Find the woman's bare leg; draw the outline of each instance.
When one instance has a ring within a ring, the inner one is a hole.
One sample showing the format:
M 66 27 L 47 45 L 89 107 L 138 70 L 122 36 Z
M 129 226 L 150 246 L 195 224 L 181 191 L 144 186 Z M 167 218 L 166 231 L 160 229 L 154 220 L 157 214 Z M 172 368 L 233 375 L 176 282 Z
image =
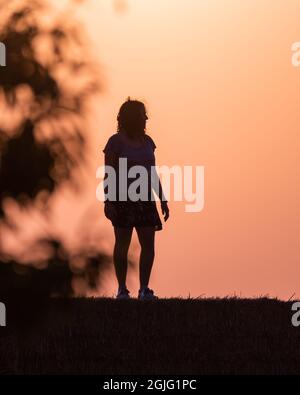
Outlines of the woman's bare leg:
M 141 246 L 141 250 L 139 266 L 140 274 L 140 288 L 147 287 L 149 283 L 150 277 L 155 255 L 155 227 L 138 227 L 136 228 L 139 241 Z
M 119 286 L 119 288 L 126 287 L 126 281 L 128 261 L 127 262 L 128 251 L 132 236 L 133 228 L 124 228 L 114 227 L 115 239 L 115 243 L 113 255 L 115 270 Z

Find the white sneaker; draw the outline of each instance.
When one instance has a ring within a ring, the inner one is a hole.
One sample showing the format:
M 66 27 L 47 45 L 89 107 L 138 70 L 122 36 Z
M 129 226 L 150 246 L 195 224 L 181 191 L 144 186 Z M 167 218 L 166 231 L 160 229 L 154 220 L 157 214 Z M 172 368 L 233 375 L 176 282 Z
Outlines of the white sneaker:
M 154 291 L 147 287 L 146 288 L 140 289 L 138 295 L 138 299 L 141 300 L 157 300 L 158 298 L 155 294 L 154 296 Z
M 116 298 L 118 299 L 122 299 L 125 300 L 130 299 L 129 290 L 125 287 L 121 287 L 123 288 L 119 288 Z

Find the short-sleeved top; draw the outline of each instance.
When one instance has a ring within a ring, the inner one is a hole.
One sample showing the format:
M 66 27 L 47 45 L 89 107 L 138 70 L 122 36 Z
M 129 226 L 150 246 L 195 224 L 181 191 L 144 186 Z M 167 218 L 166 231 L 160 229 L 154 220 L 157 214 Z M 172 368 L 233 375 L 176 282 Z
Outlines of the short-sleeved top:
M 146 134 L 144 135 L 145 139 L 145 143 L 139 147 L 135 147 L 131 145 L 126 143 L 126 142 L 119 133 L 114 133 L 108 140 L 103 150 L 104 153 L 110 150 L 115 153 L 120 157 L 124 157 L 128 159 L 128 161 L 133 162 L 137 164 L 146 164 L 150 162 L 154 163 L 154 151 L 156 146 L 153 140 L 150 136 Z
M 151 198 L 153 201 L 153 194 L 151 184 L 151 166 L 155 166 L 155 157 L 154 152 L 156 148 L 156 145 L 153 140 L 149 135 L 145 134 L 144 137 L 144 143 L 139 147 L 135 147 L 127 143 L 123 136 L 118 132 L 110 137 L 107 142 L 103 150 L 104 154 L 109 151 L 113 152 L 117 154 L 118 158 L 126 158 L 127 162 L 128 170 L 134 166 L 143 166 L 147 170 L 148 176 L 148 187 L 149 193 L 148 198 Z M 128 178 L 127 180 L 128 188 L 132 182 L 139 178 L 138 176 L 135 178 Z M 119 190 L 119 185 L 117 181 L 117 193 Z M 118 177 L 118 171 L 117 173 L 117 179 Z

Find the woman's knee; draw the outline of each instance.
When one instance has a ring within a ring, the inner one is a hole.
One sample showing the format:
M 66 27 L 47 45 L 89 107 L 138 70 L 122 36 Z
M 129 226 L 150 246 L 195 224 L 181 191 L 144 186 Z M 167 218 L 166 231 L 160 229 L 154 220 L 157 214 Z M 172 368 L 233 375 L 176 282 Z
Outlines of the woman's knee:
M 155 250 L 154 245 L 153 243 L 141 243 L 141 253 L 144 254 L 145 254 L 154 258 L 155 254 Z
M 130 229 L 115 229 L 115 237 L 114 254 L 121 255 L 127 255 L 129 248 L 131 240 L 132 230 Z
M 129 245 L 122 243 L 115 243 L 114 252 L 113 251 L 114 257 L 119 258 L 126 258 L 128 253 L 129 247 Z

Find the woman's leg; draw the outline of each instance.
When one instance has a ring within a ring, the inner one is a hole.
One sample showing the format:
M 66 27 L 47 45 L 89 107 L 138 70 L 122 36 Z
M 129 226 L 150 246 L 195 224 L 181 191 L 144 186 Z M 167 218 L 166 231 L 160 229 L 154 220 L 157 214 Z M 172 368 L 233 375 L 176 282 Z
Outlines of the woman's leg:
M 127 261 L 128 251 L 131 240 L 133 228 L 126 228 L 114 227 L 115 239 L 115 243 L 113 255 L 115 270 L 119 286 L 119 288 L 126 287 L 126 283 L 127 267 L 128 263 Z
M 155 252 L 155 227 L 136 227 L 138 237 L 141 247 L 140 261 L 139 265 L 140 275 L 140 288 L 148 287 L 151 272 L 154 260 Z

